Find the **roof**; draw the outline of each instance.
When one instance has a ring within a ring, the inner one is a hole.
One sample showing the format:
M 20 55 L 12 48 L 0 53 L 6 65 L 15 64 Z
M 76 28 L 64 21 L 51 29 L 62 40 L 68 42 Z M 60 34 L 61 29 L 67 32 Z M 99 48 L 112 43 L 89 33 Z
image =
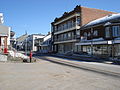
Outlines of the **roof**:
M 92 21 L 87 24 L 85 24 L 85 25 L 81 27 L 81 29 L 86 28 L 87 28 L 101 24 L 104 24 L 108 22 L 119 21 L 120 21 L 120 13 L 116 14 L 111 14 L 106 16 Z
M 0 32 L 0 37 L 5 37 L 9 35 L 2 33 L 1 34 Z
M 53 20 L 55 21 L 50 24 L 54 24 L 54 23 L 59 21 L 69 16 L 74 14 L 75 13 L 79 13 L 85 11 L 83 10 L 88 10 L 96 12 L 97 10 L 98 13 L 103 12 L 106 14 L 110 13 L 108 14 L 112 13 L 110 14 L 115 13 L 115 12 L 108 11 L 94 8 L 90 8 L 79 5 L 77 5 L 72 11 L 68 12 L 64 12 L 62 16 L 61 17 L 57 17 Z M 105 15 L 104 14 L 104 16 L 105 16 Z
M 16 39 L 16 41 L 20 42 L 25 40 L 28 36 L 29 35 L 25 34 L 21 36 Z
M 51 23 L 53 24 L 55 22 L 61 21 L 60 20 L 65 18 L 75 13 L 76 12 L 80 12 L 81 11 L 81 7 L 82 6 L 78 5 L 74 8 L 75 9 L 69 12 L 64 12 L 64 14 L 60 17 L 59 18 L 57 17 L 53 20 L 55 21 Z
M 44 36 L 46 35 L 40 34 L 30 34 L 33 35 L 40 36 Z

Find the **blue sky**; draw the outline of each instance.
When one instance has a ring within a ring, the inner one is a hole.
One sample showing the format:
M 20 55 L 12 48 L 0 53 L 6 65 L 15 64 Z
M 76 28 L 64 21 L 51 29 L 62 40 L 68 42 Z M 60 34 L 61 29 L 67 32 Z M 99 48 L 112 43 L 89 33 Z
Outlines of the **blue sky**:
M 17 37 L 25 33 L 26 30 L 29 33 L 27 34 L 38 33 L 47 34 L 48 30 L 49 32 L 51 27 L 50 24 L 50 23 L 55 19 L 53 18 L 58 17 L 62 15 L 65 11 L 69 11 L 73 10 L 76 5 L 86 6 L 87 7 L 94 8 L 111 11 L 116 12 L 120 12 L 120 8 L 119 3 L 120 5 L 120 0 L 0 0 L 0 13 L 1 11 L 4 15 L 4 24 L 8 26 L 11 26 L 13 31 L 15 31 Z

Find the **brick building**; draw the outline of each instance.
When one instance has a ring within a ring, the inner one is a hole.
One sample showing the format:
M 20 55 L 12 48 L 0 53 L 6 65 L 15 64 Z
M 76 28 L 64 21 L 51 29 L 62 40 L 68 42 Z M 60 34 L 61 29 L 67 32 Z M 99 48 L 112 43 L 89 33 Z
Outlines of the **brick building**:
M 76 6 L 73 10 L 69 12 L 65 12 L 61 17 L 57 18 L 55 18 L 54 22 L 51 23 L 52 28 L 51 26 L 52 40 L 52 51 L 56 53 L 60 53 L 62 54 L 74 51 L 76 51 L 75 43 L 79 41 L 78 40 L 77 38 L 80 38 L 80 27 L 86 24 L 91 21 L 104 16 L 115 13 L 113 12 L 112 12 L 96 9 L 79 6 Z

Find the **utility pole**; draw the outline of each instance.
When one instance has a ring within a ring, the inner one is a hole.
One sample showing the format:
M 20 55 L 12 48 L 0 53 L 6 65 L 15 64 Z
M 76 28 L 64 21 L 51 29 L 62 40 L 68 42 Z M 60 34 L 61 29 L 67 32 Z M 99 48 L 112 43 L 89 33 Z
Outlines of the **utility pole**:
M 27 57 L 27 38 L 29 37 L 26 36 L 25 48 L 25 51 Z M 27 36 L 27 32 L 26 30 L 26 34 Z
M 27 55 L 27 39 L 26 37 L 25 49 L 26 57 Z

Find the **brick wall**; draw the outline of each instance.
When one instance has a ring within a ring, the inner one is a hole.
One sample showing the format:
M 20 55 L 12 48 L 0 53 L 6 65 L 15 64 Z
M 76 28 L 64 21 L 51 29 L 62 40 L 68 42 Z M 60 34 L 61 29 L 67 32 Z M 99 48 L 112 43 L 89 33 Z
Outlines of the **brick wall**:
M 110 14 L 114 14 L 116 12 L 111 12 L 103 10 L 91 8 L 83 7 L 81 7 L 81 25 L 87 24 L 89 22 L 94 20 L 105 16 Z

